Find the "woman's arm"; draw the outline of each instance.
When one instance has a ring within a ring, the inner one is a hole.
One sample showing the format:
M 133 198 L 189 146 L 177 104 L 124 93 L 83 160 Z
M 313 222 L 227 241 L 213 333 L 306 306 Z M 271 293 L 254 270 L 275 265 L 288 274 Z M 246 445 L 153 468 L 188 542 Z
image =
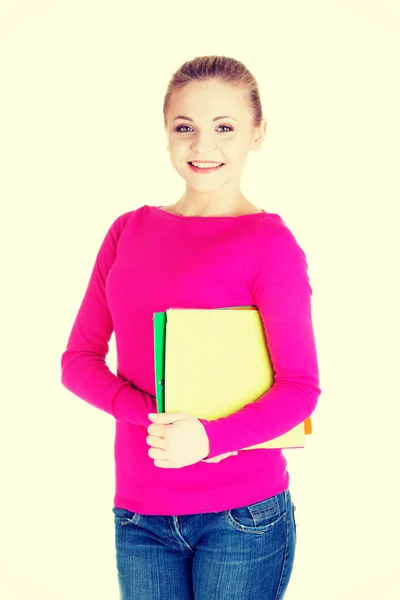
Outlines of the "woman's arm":
M 118 421 L 148 426 L 150 422 L 147 415 L 156 409 L 155 397 L 133 387 L 131 383 L 112 373 L 106 364 L 105 359 L 109 349 L 108 343 L 113 331 L 113 323 L 106 299 L 105 286 L 108 273 L 116 257 L 118 240 L 133 211 L 121 215 L 113 222 L 104 238 L 97 255 L 88 285 L 70 334 L 66 348 L 61 358 L 61 382 L 70 391 L 90 404 L 110 414 Z
M 273 386 L 262 396 L 231 415 L 211 421 L 201 419 L 210 441 L 210 452 L 207 458 L 273 439 L 285 433 L 307 419 L 315 409 L 320 392 L 318 366 L 311 311 L 311 288 L 308 275 L 306 256 L 290 230 L 278 215 L 272 214 L 262 221 L 254 237 L 252 247 L 247 258 L 245 273 L 256 305 L 262 318 L 271 359 L 275 373 Z

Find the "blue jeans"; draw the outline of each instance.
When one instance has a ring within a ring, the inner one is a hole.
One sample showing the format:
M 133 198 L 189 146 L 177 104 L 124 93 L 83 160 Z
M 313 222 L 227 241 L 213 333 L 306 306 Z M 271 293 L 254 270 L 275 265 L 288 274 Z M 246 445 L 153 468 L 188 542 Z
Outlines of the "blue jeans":
M 296 541 L 295 507 L 289 489 L 264 500 L 242 507 L 224 511 L 174 516 L 142 515 L 123 508 L 113 507 L 115 530 L 116 559 L 120 594 L 121 600 L 206 600 L 281 600 L 287 588 L 293 567 Z

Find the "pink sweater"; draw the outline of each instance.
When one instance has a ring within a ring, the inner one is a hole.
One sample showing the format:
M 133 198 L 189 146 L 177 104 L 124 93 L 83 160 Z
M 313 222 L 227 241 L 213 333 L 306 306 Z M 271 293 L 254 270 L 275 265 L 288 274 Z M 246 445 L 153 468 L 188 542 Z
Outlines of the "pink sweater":
M 277 494 L 290 487 L 284 454 L 278 449 L 244 450 L 218 463 L 198 463 L 181 468 L 164 469 L 154 465 L 154 459 L 148 456 L 147 428 L 151 424 L 147 413 L 156 412 L 153 343 L 153 313 L 171 308 L 216 308 L 251 305 L 257 306 L 262 318 L 275 373 L 273 385 L 262 397 L 226 417 L 210 421 L 201 419 L 210 441 L 209 458 L 275 438 L 307 419 L 315 409 L 320 392 L 317 356 L 311 314 L 311 288 L 307 270 L 306 256 L 290 230 L 278 214 L 265 212 L 234 217 L 187 217 L 169 213 L 156 206 L 145 205 L 121 215 L 111 224 L 98 251 L 90 279 L 61 360 L 62 384 L 76 396 L 113 416 L 116 425 L 114 450 L 116 483 L 114 506 L 149 515 L 179 515 L 221 511 L 247 505 Z M 117 350 L 117 374 L 112 373 L 106 363 L 108 343 L 114 330 Z

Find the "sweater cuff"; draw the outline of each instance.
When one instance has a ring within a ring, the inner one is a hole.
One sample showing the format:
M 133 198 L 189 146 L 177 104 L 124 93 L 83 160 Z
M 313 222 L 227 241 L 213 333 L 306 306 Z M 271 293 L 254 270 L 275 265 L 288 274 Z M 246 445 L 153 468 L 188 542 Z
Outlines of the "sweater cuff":
M 221 436 L 221 427 L 222 423 L 220 419 L 210 421 L 206 419 L 198 419 L 204 427 L 208 437 L 210 449 L 209 453 L 204 459 L 210 459 L 225 453 L 237 450 L 237 442 L 234 440 L 225 439 L 223 434 Z

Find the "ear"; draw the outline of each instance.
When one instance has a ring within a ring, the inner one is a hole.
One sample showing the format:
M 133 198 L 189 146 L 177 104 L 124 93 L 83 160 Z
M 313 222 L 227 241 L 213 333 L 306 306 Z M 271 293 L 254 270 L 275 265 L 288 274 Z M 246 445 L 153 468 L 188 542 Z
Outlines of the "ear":
M 255 132 L 255 138 L 250 148 L 251 150 L 256 151 L 260 150 L 262 142 L 266 136 L 267 123 L 267 119 L 262 119 L 261 123 L 259 127 L 255 129 L 254 134 Z

